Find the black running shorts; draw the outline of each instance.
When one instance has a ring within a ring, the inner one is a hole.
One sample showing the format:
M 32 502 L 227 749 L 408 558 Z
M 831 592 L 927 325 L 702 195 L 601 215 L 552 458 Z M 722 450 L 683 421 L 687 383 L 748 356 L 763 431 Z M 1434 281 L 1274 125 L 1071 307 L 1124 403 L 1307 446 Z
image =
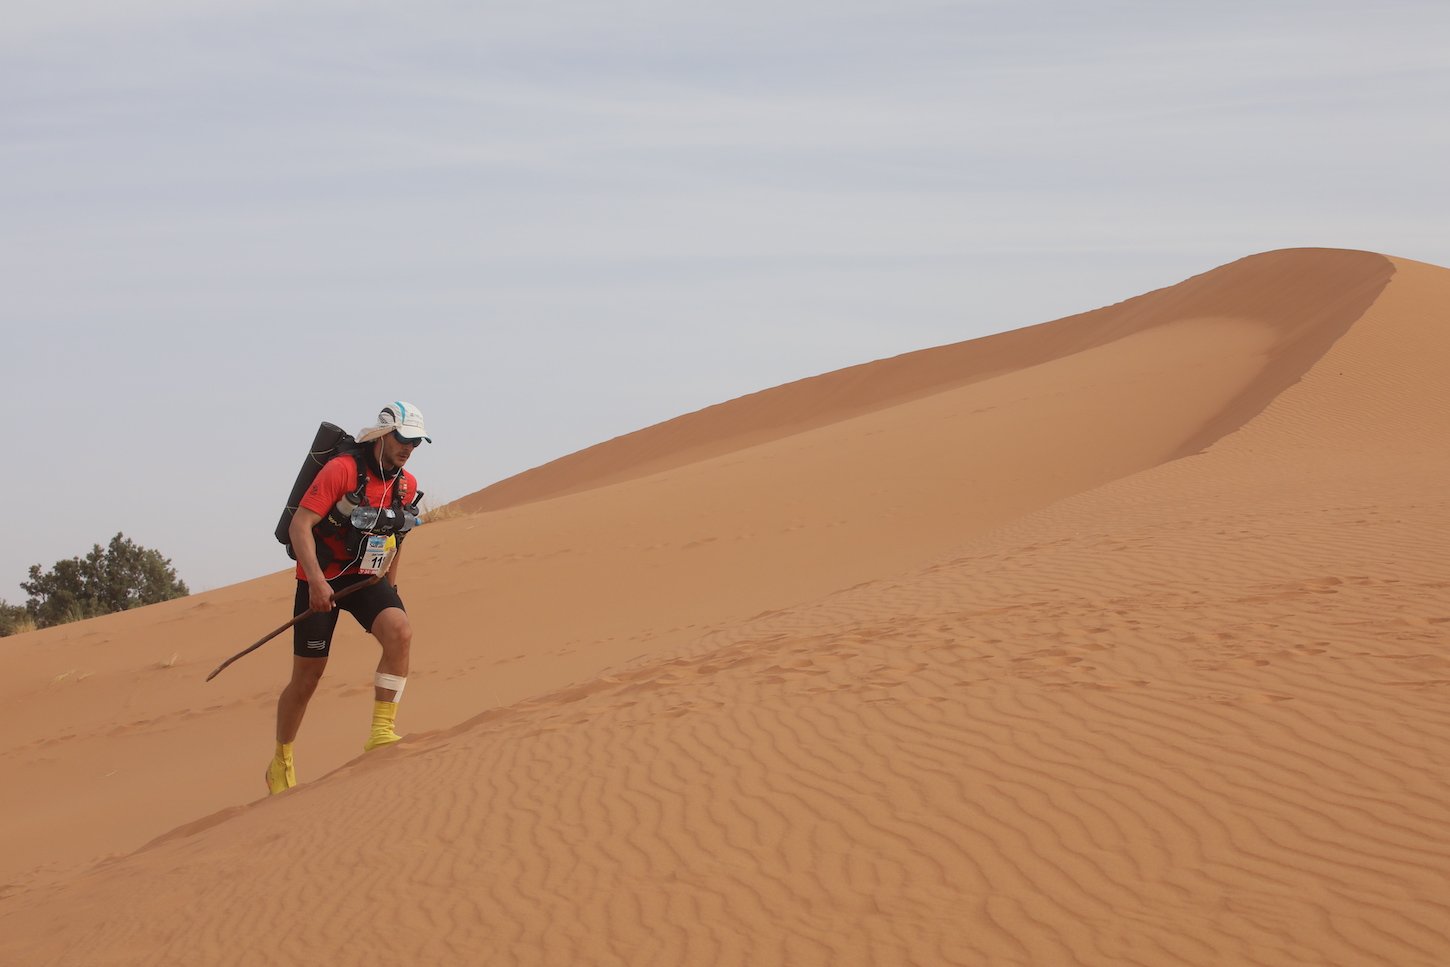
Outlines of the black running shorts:
M 365 631 L 370 633 L 374 621 L 381 612 L 388 608 L 405 609 L 398 593 L 385 578 L 372 586 L 355 592 L 343 598 L 331 612 L 310 614 L 294 626 L 294 656 L 306 658 L 325 658 L 329 656 L 331 642 L 340 612 L 344 610 L 352 614 Z M 307 582 L 298 580 L 293 614 L 302 613 L 310 608 L 309 586 Z M 329 580 L 335 592 L 369 579 L 370 575 L 348 574 Z

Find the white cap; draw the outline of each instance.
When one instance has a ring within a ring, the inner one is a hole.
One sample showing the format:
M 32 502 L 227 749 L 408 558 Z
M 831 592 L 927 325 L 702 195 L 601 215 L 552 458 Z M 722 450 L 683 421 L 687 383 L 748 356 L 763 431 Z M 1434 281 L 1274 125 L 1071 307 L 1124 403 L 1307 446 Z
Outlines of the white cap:
M 413 404 L 402 401 L 394 401 L 384 406 L 378 416 L 378 422 L 374 425 L 360 430 L 355 439 L 360 443 L 372 441 L 395 431 L 405 438 L 422 440 L 432 443 L 431 438 L 426 433 L 423 415 Z

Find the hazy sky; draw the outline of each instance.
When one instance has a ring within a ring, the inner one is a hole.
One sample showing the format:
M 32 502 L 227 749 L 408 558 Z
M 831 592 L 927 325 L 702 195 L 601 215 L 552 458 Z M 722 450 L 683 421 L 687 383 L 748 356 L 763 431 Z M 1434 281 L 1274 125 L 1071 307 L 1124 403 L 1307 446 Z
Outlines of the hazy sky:
M 326 418 L 355 430 L 395 397 L 420 405 L 435 439 L 411 464 L 429 495 L 452 499 L 575 449 L 735 396 L 850 364 L 1014 328 L 1119 301 L 1258 251 L 1301 245 L 1359 248 L 1449 265 L 1450 3 L 1436 2 L 949 2 L 828 0 L 753 2 L 221 2 L 93 0 L 54 5 L 8 3 L 0 25 L 0 321 L 12 435 L 0 596 L 16 604 L 27 566 L 81 554 L 119 531 L 168 555 L 195 591 L 256 576 L 289 564 L 270 532 L 317 422 Z

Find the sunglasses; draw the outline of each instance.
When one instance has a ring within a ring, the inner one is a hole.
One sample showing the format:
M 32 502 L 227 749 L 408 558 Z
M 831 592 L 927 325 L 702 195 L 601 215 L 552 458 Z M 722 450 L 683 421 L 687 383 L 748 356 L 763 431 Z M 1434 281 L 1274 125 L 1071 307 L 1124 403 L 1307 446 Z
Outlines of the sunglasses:
M 398 443 L 404 446 L 411 447 L 416 447 L 423 442 L 422 438 L 410 438 L 401 435 L 398 431 L 394 430 L 391 437 Z

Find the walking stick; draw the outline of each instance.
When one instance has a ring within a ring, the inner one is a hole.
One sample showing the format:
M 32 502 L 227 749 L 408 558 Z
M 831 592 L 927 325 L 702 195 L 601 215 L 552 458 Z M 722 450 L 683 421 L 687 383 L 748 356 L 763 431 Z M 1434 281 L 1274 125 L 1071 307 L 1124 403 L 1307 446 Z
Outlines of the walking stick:
M 257 649 L 315 612 L 310 608 L 263 637 L 253 644 L 227 659 L 208 675 L 205 681 L 209 682 L 234 662 Z M 383 575 L 375 575 L 368 580 L 345 588 L 335 593 L 333 598 L 334 602 L 354 592 L 375 585 Z

